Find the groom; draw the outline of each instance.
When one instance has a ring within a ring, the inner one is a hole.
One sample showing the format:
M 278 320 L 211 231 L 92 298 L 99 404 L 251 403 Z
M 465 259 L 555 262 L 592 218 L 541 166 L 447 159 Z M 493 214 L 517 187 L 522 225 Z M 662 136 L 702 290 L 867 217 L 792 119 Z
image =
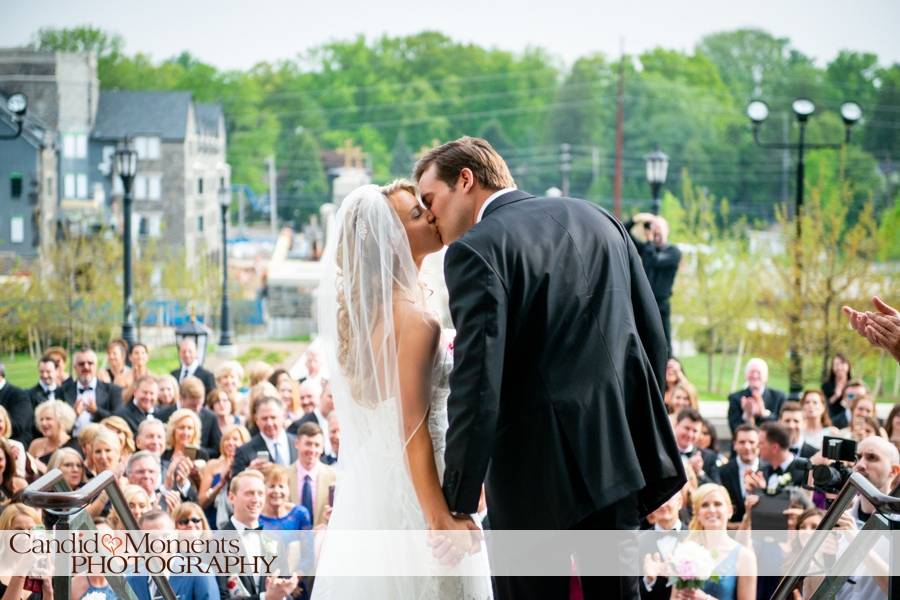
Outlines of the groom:
M 416 164 L 415 177 L 429 218 L 448 247 L 444 267 L 456 337 L 448 403 L 449 418 L 443 491 L 452 513 L 475 514 L 482 486 L 485 482 L 490 524 L 496 530 L 638 529 L 641 517 L 655 510 L 683 486 L 685 475 L 663 402 L 666 344 L 659 311 L 635 248 L 623 226 L 609 212 L 579 199 L 538 198 L 516 189 L 507 165 L 486 140 L 466 136 L 431 150 Z M 569 577 L 495 577 L 498 600 L 529 598 L 568 598 Z M 638 598 L 638 578 L 625 576 L 613 581 L 590 577 L 581 579 L 585 598 L 615 597 Z

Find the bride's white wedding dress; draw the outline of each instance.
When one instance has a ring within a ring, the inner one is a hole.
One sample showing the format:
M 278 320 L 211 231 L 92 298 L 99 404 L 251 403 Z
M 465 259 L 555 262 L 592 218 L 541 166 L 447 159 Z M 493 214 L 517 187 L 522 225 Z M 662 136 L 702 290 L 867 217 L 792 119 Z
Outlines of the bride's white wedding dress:
M 492 596 L 486 550 L 464 558 L 456 568 L 440 567 L 427 543 L 426 524 L 407 467 L 405 443 L 418 427 L 427 427 L 432 441 L 438 476 L 443 478 L 445 438 L 448 426 L 447 403 L 452 356 L 442 345 L 435 352 L 429 397 L 411 398 L 407 404 L 400 403 L 399 369 L 393 309 L 395 301 L 411 302 L 424 311 L 425 304 L 403 227 L 377 186 L 365 186 L 351 193 L 342 203 L 323 258 L 325 270 L 317 299 L 320 339 L 333 377 L 330 381 L 341 430 L 341 439 L 334 507 L 318 556 L 312 600 L 490 600 Z

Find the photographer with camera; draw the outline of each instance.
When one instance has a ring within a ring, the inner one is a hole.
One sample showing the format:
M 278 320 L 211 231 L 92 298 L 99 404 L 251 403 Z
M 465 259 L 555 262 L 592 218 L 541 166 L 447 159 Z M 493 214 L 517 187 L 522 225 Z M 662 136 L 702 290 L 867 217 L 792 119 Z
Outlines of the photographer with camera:
M 820 464 L 813 470 L 813 478 L 817 489 L 835 493 L 844 485 L 851 472 L 860 473 L 882 493 L 888 494 L 892 492 L 895 480 L 900 473 L 900 451 L 885 439 L 879 436 L 871 436 L 858 443 L 838 438 L 825 438 L 822 455 L 817 455 L 814 461 Z M 864 600 L 888 598 L 889 565 L 881 558 L 889 556 L 889 539 L 881 538 L 846 582 L 835 597 L 842 600 L 855 599 Z M 845 511 L 838 520 L 835 529 L 853 534 L 863 528 L 866 523 L 875 511 L 875 507 L 863 497 L 857 496 L 850 508 Z M 807 577 L 804 586 L 804 596 L 817 587 L 821 577 Z M 855 461 L 851 470 L 837 461 L 849 459 L 855 449 Z M 841 543 L 838 548 L 842 552 L 847 544 Z M 835 461 L 829 464 L 829 458 Z

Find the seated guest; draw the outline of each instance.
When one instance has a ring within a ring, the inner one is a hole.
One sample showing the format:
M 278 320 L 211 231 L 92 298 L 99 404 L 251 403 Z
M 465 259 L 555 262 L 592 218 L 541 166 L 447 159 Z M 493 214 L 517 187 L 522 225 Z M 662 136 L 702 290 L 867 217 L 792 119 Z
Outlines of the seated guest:
M 900 404 L 896 404 L 892 408 L 885 421 L 885 432 L 889 441 L 900 449 Z
M 670 395 L 667 404 L 667 409 L 672 417 L 674 427 L 674 420 L 681 411 L 686 408 L 691 408 L 695 410 L 699 410 L 699 403 L 696 399 L 692 397 L 688 389 L 680 384 L 676 384 L 670 391 Z
M 241 391 L 241 385 L 244 375 L 244 371 L 240 364 L 235 360 L 222 362 L 216 370 L 216 385 L 217 389 L 221 389 L 227 394 L 232 405 L 232 414 L 239 416 L 243 414 L 246 415 L 247 405 L 245 396 Z
M 169 575 L 165 577 L 169 582 L 176 597 L 180 600 L 207 600 L 220 597 L 220 593 L 215 576 L 207 574 L 190 574 L 188 575 Z M 175 523 L 168 513 L 158 510 L 153 510 L 142 514 L 139 524 L 141 530 L 149 532 L 169 532 L 175 529 Z M 160 597 L 155 583 L 150 575 L 142 574 L 127 576 L 127 582 L 139 600 L 151 600 Z M 227 593 L 222 598 L 229 598 Z
M 25 589 L 26 579 L 31 579 L 23 575 L 2 575 L 0 579 L 0 597 L 5 599 L 22 598 L 34 599 L 39 598 L 53 598 L 53 592 L 52 577 L 38 577 L 36 582 L 40 591 L 33 593 Z M 43 522 L 39 511 L 24 504 L 14 503 L 5 507 L 0 515 L 0 530 L 11 531 L 29 531 L 34 529 Z
M 823 437 L 827 435 L 832 436 L 837 435 L 838 430 L 832 426 L 824 401 L 824 392 L 817 390 L 805 390 L 801 398 L 804 418 L 803 437 L 804 442 L 817 449 L 821 449 Z
M 214 413 L 220 431 L 223 431 L 227 426 L 240 424 L 240 419 L 234 414 L 232 401 L 228 393 L 219 386 L 208 394 L 206 400 L 206 408 Z
M 206 512 L 208 521 L 218 529 L 222 527 L 231 515 L 232 509 L 227 500 L 227 486 L 231 479 L 232 466 L 237 449 L 250 440 L 250 434 L 242 425 L 229 425 L 223 430 L 220 445 L 220 457 L 209 460 L 202 472 L 201 483 L 199 491 L 199 503 Z
M 56 382 L 56 364 L 49 356 L 44 356 L 39 360 L 38 367 L 39 380 L 36 385 L 28 390 L 28 395 L 30 399 L 30 405 L 32 412 L 30 420 L 33 422 L 33 410 L 40 404 L 47 400 L 61 400 L 62 396 L 61 391 Z M 42 435 L 36 425 L 33 425 L 30 432 L 23 432 L 23 435 L 27 437 L 27 441 L 23 441 L 23 445 L 27 447 L 33 439 Z
M 127 341 L 121 338 L 115 338 L 108 343 L 106 347 L 107 356 L 106 367 L 98 371 L 98 379 L 107 383 L 114 383 L 124 389 L 130 386 L 132 382 L 131 369 L 126 363 L 126 357 L 129 353 L 129 346 Z
M 778 421 L 787 429 L 790 439 L 790 445 L 789 449 L 794 455 L 808 459 L 817 453 L 819 449 L 804 442 L 804 427 L 805 423 L 803 406 L 798 402 L 792 401 L 788 401 L 783 404 L 780 412 Z
M 133 434 L 129 425 L 122 417 L 114 415 L 101 421 L 101 425 L 116 434 L 121 444 L 121 458 L 124 463 L 136 450 L 136 447 Z
M 721 467 L 727 463 L 729 459 L 719 451 L 719 446 L 717 434 L 714 426 L 704 417 L 701 423 L 701 431 L 696 443 L 699 448 L 708 450 L 714 452 L 716 456 L 716 463 L 717 467 Z
M 671 404 L 671 398 L 672 392 L 676 387 L 680 387 L 686 391 L 690 399 L 690 407 L 697 409 L 699 408 L 699 404 L 695 387 L 690 382 L 684 374 L 682 365 L 678 359 L 670 357 L 667 362 L 666 366 L 665 377 L 666 388 L 664 394 L 664 400 L 667 406 Z M 674 412 L 678 412 L 677 407 Z
M 135 391 L 133 399 L 119 409 L 116 414 L 125 420 L 135 434 L 141 422 L 147 419 L 158 419 L 164 421 L 174 412 L 174 407 L 166 407 L 158 409 L 158 386 L 155 376 L 145 375 L 135 381 Z
M 125 468 L 128 483 L 139 486 L 145 491 L 153 506 L 165 510 L 171 510 L 181 503 L 180 494 L 175 490 L 167 490 L 162 484 L 159 457 L 148 451 L 140 450 L 130 457 Z
M 259 471 L 268 461 L 286 466 L 296 460 L 297 453 L 294 444 L 294 436 L 284 431 L 284 407 L 280 398 L 273 396 L 265 396 L 256 400 L 252 410 L 258 432 L 245 444 L 238 449 L 232 467 L 232 478 L 248 467 Z
M 286 407 L 286 417 L 288 425 L 303 417 L 306 413 L 301 405 L 300 392 L 300 386 L 284 372 L 278 385 L 276 385 L 279 395 Z
M 139 425 L 137 434 L 135 438 L 135 444 L 137 449 L 151 452 L 159 458 L 164 452 L 166 448 L 166 428 L 164 423 L 157 419 L 149 419 L 144 421 Z
M 47 466 L 48 470 L 58 469 L 62 472 L 64 481 L 66 482 L 70 489 L 75 490 L 81 487 L 87 480 L 85 475 L 84 462 L 82 457 L 78 450 L 67 447 L 63 447 L 56 450 L 50 458 Z
M 767 463 L 762 471 L 766 489 L 771 493 L 780 491 L 786 487 L 803 485 L 807 479 L 807 470 L 801 466 L 801 462 L 790 450 L 790 435 L 783 424 L 776 422 L 765 422 L 760 429 L 760 439 L 759 444 L 760 458 Z
M 869 416 L 861 416 L 854 418 L 850 437 L 858 442 L 868 437 L 877 436 L 887 438 L 887 436 L 876 418 Z
M 699 448 L 696 444 L 700 435 L 702 426 L 702 417 L 695 409 L 684 409 L 677 415 L 674 433 L 678 448 L 686 467 L 694 471 L 700 483 L 719 482 L 716 452 Z
M 205 395 L 203 383 L 197 377 L 188 377 L 182 383 L 180 389 L 180 400 L 178 404 L 178 408 L 191 410 L 198 415 L 201 424 L 199 445 L 208 457 L 217 456 L 221 433 L 216 416 L 213 412 L 204 406 Z
M 140 342 L 136 342 L 132 347 L 129 354 L 131 365 L 131 370 L 128 377 L 129 385 L 124 388 L 123 397 L 124 401 L 128 401 L 133 397 L 135 389 L 135 384 L 142 378 L 146 376 L 150 376 L 149 365 L 150 356 L 149 349 L 146 345 Z
M 63 401 L 57 400 L 47 400 L 39 405 L 35 410 L 35 421 L 43 437 L 34 439 L 29 447 L 28 453 L 35 457 L 44 464 L 48 462 L 54 451 L 61 447 L 79 448 L 77 441 L 68 434 L 74 425 L 76 417 L 73 409 Z
M 180 363 L 179 367 L 173 370 L 170 374 L 181 384 L 189 377 L 197 377 L 203 384 L 204 388 L 203 397 L 215 387 L 215 378 L 211 372 L 202 367 L 198 359 L 196 341 L 190 337 L 183 338 L 179 346 L 179 355 Z
M 27 473 L 36 474 L 41 473 L 36 459 L 29 455 L 19 441 L 10 439 L 12 428 L 8 413 L 4 407 L 0 406 L 0 439 L 4 440 L 9 446 L 15 458 L 16 466 L 16 474 L 21 477 L 26 477 Z
M 180 399 L 180 389 L 178 383 L 173 376 L 167 374 L 157 377 L 157 381 L 159 389 L 158 402 L 158 406 L 177 406 Z
M 249 381 L 249 387 L 252 388 L 263 381 L 267 381 L 274 372 L 274 368 L 267 363 L 257 360 L 248 362 L 246 370 Z
M 58 389 L 61 389 L 67 382 L 71 380 L 68 373 L 68 351 L 64 348 L 60 346 L 51 346 L 45 350 L 44 355 L 52 359 L 56 365 L 57 383 Z
M 334 410 L 334 404 L 333 395 L 331 391 L 331 386 L 329 381 L 325 379 L 321 379 L 321 392 L 320 405 L 319 407 L 322 413 L 327 416 L 331 414 Z
M 259 400 L 264 397 L 280 397 L 276 388 L 267 381 L 263 381 L 249 388 L 245 405 L 248 408 L 246 414 L 240 414 L 244 424 L 253 435 L 257 433 L 255 420 L 254 407 L 257 406 Z
M 131 515 L 137 523 L 142 515 L 152 509 L 152 504 L 150 496 L 140 485 L 128 484 L 121 490 Z M 110 526 L 116 530 L 121 530 L 128 529 L 125 524 L 124 518 L 119 515 L 116 511 L 110 511 L 109 520 Z
M 267 379 L 275 388 L 280 390 L 281 384 L 286 381 L 294 381 L 286 369 L 280 368 L 276 368 L 272 373 Z
M 109 584 L 106 578 L 101 575 L 73 575 L 71 586 L 71 598 L 84 600 L 89 598 L 91 600 L 117 600 L 117 596 Z M 112 531 L 108 521 L 102 517 L 94 518 L 94 523 L 97 531 L 103 533 Z
M 89 479 L 94 477 L 92 449 L 91 445 L 98 432 L 102 430 L 107 429 L 98 423 L 90 423 L 83 428 L 77 435 L 78 443 L 81 453 L 84 459 L 84 463 L 86 471 L 86 477 Z
M 200 437 L 200 420 L 197 414 L 189 409 L 179 409 L 172 414 L 167 423 L 166 430 L 167 449 L 161 457 L 161 461 L 168 464 L 165 473 L 165 484 L 168 489 L 177 489 L 184 500 L 197 501 L 197 488 L 200 482 L 200 473 L 194 461 L 205 461 L 210 458 L 203 449 L 199 447 Z
M 27 483 L 23 478 L 16 476 L 16 464 L 9 444 L 4 440 L 0 440 L 0 505 L 4 505 L 17 500 L 21 491 L 27 487 Z
M 265 496 L 265 485 L 263 475 L 252 468 L 234 475 L 229 486 L 229 500 L 234 507 L 234 514 L 222 530 L 235 530 L 242 533 L 259 527 L 259 518 Z M 279 578 L 256 575 L 240 575 L 238 576 L 221 576 L 217 579 L 222 598 L 227 598 L 232 595 L 229 591 L 229 581 L 241 588 L 237 595 L 246 598 L 283 598 L 292 594 L 298 586 L 298 577 Z M 258 556 L 264 554 L 259 536 L 243 536 L 241 542 L 249 556 Z
M 340 434 L 340 426 L 336 411 L 332 410 L 327 417 L 328 422 L 329 438 L 330 444 L 333 451 L 332 455 L 323 454 L 322 462 L 331 465 L 337 462 L 339 454 Z
M 183 502 L 173 511 L 172 515 L 177 531 L 210 531 L 210 526 L 200 506 L 193 502 Z
M 0 362 L 0 406 L 6 409 L 10 416 L 13 427 L 12 438 L 18 441 L 24 445 L 30 443 L 34 421 L 33 414 L 33 407 L 27 393 L 23 390 L 13 385 L 6 380 L 5 366 Z
M 309 422 L 317 424 L 323 431 L 324 435 L 324 451 L 326 455 L 333 456 L 333 450 L 330 445 L 328 430 L 328 422 L 321 410 L 320 406 L 321 396 L 321 386 L 319 378 L 305 379 L 299 386 L 299 394 L 300 404 L 305 416 L 293 422 L 287 430 L 291 433 L 296 433 L 297 429 L 305 423 Z
M 844 388 L 844 392 L 838 405 L 839 410 L 830 404 L 830 416 L 834 425 L 841 429 L 850 429 L 853 416 L 853 406 L 858 398 L 869 396 L 868 390 L 864 382 L 860 380 L 851 380 Z
M 667 600 L 671 593 L 671 587 L 666 576 L 661 575 L 655 567 L 668 558 L 665 546 L 656 540 L 654 547 L 641 549 L 641 554 L 644 558 L 644 575 L 640 593 L 642 600 Z M 654 531 L 686 531 L 686 525 L 681 521 L 679 513 L 682 507 L 683 496 L 681 490 L 647 516 L 647 520 Z
M 782 405 L 786 400 L 786 396 L 783 392 L 767 387 L 768 375 L 768 367 L 766 362 L 759 358 L 753 358 L 748 361 L 745 372 L 746 380 L 746 387 L 742 390 L 733 393 L 728 396 L 728 420 L 732 433 L 740 423 L 747 423 L 759 426 L 766 421 L 777 419 Z
M 296 438 L 297 460 L 291 467 L 289 473 L 290 478 L 289 482 L 290 502 L 304 506 L 313 519 L 313 528 L 325 522 L 326 508 L 330 506 L 329 499 L 329 488 L 335 484 L 336 478 L 335 470 L 320 461 L 323 451 L 323 432 L 315 423 L 306 423 L 298 429 Z
M 76 351 L 74 361 L 77 378 L 77 382 L 71 379 L 61 386 L 63 398 L 76 412 L 76 422 L 73 435 L 78 435 L 82 427 L 90 423 L 98 423 L 103 419 L 115 413 L 122 404 L 122 389 L 117 385 L 99 381 L 96 376 L 97 364 L 97 356 L 93 350 L 86 348 Z
M 734 511 L 728 528 L 738 528 L 744 516 L 745 504 L 745 497 L 763 484 L 756 474 L 761 468 L 759 458 L 759 431 L 755 426 L 741 423 L 735 431 L 733 443 L 734 449 L 734 454 L 732 459 L 720 469 L 720 476 L 721 482 L 728 492 Z
M 304 506 L 290 502 L 290 491 L 289 487 L 290 475 L 290 467 L 271 464 L 264 467 L 264 473 L 266 489 L 265 503 L 259 518 L 260 523 L 264 530 L 296 530 L 311 529 L 312 523 L 310 514 Z

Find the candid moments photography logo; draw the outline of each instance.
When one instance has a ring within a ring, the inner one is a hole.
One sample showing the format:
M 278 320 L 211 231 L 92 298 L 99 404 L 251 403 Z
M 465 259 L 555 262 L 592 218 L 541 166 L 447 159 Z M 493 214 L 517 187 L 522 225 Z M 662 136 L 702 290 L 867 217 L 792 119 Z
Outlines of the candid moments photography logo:
M 277 562 L 283 542 L 275 537 L 252 531 L 241 535 L 236 532 L 158 532 L 126 531 L 20 531 L 1 533 L 0 575 L 18 575 L 80 573 L 94 575 L 124 575 L 141 574 L 154 575 L 247 574 L 272 575 L 279 567 Z

